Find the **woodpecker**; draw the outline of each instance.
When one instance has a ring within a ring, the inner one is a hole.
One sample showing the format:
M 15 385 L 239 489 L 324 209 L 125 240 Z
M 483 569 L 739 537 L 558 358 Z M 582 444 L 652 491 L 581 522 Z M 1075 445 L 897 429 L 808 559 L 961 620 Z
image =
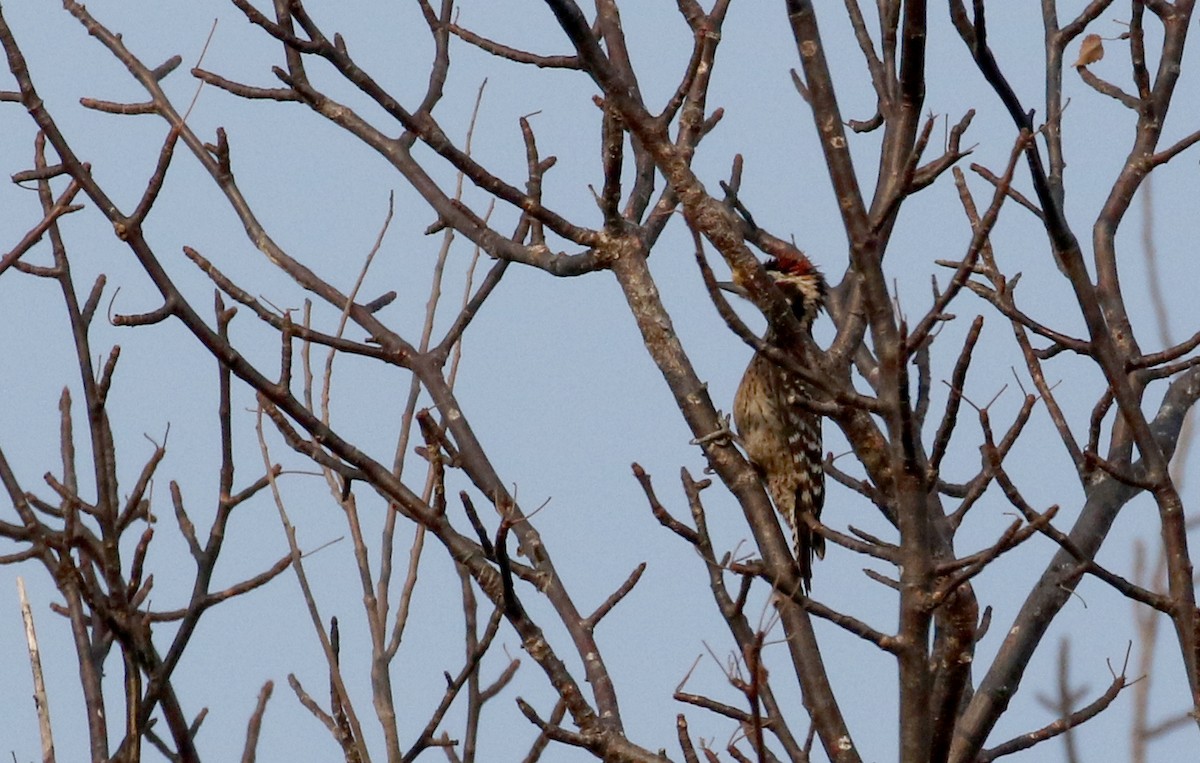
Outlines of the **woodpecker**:
M 740 440 L 750 460 L 762 479 L 777 509 L 789 526 L 802 582 L 806 593 L 811 589 L 813 555 L 823 559 L 825 549 L 824 538 L 814 533 L 803 520 L 805 513 L 819 519 L 824 501 L 823 447 L 820 415 L 803 407 L 801 401 L 811 398 L 810 388 L 799 376 L 774 362 L 762 352 L 756 352 L 746 369 L 735 396 L 733 415 Z M 812 324 L 823 308 L 827 290 L 825 278 L 806 256 L 796 252 L 773 258 L 765 263 L 765 270 L 786 299 L 802 328 L 811 334 Z M 774 328 L 768 328 L 764 342 L 775 345 L 777 337 Z M 723 283 L 726 289 L 745 296 L 743 289 Z

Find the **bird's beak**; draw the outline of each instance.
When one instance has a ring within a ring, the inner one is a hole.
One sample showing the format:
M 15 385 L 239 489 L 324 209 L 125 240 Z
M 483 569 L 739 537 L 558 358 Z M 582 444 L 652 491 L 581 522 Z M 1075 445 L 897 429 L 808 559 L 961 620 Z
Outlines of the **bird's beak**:
M 744 299 L 749 299 L 749 294 L 743 287 L 731 281 L 721 281 L 716 283 L 720 289 L 734 294 Z

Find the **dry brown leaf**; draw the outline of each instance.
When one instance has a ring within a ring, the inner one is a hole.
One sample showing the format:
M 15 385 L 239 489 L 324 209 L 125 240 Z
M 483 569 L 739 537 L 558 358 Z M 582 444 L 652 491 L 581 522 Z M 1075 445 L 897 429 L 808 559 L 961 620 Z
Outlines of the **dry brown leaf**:
M 1104 55 L 1104 51 L 1101 37 L 1096 34 L 1089 34 L 1083 40 L 1080 47 L 1078 59 L 1073 65 L 1076 68 L 1081 68 L 1093 63 L 1100 61 Z

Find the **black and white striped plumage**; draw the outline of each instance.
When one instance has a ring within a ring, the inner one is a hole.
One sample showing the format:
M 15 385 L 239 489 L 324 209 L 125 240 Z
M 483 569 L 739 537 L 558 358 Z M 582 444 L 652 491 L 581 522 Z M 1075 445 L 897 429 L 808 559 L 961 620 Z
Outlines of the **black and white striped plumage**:
M 778 365 L 761 353 L 755 353 L 737 391 L 734 404 L 734 419 L 742 445 L 761 476 L 776 507 L 791 529 L 794 549 L 805 591 L 811 586 L 813 556 L 824 558 L 824 538 L 812 532 L 802 518 L 806 514 L 819 519 L 824 501 L 824 482 L 821 416 L 803 407 L 799 402 L 810 397 L 809 386 L 795 374 Z M 806 257 L 800 255 L 767 261 L 765 268 L 789 302 L 797 319 L 807 331 L 823 307 L 826 291 L 825 279 Z M 772 332 L 768 330 L 767 343 L 773 341 Z

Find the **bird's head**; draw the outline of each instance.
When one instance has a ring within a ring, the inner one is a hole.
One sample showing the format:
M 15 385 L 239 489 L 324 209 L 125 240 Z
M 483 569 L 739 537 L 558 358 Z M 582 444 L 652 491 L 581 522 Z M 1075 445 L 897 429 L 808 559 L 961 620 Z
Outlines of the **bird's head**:
M 824 307 L 827 293 L 827 285 L 824 277 L 808 257 L 798 252 L 794 252 L 770 258 L 764 264 L 764 268 L 790 305 L 796 318 L 804 329 L 808 330 Z M 745 298 L 749 297 L 746 291 L 739 283 L 721 282 L 720 287 Z

